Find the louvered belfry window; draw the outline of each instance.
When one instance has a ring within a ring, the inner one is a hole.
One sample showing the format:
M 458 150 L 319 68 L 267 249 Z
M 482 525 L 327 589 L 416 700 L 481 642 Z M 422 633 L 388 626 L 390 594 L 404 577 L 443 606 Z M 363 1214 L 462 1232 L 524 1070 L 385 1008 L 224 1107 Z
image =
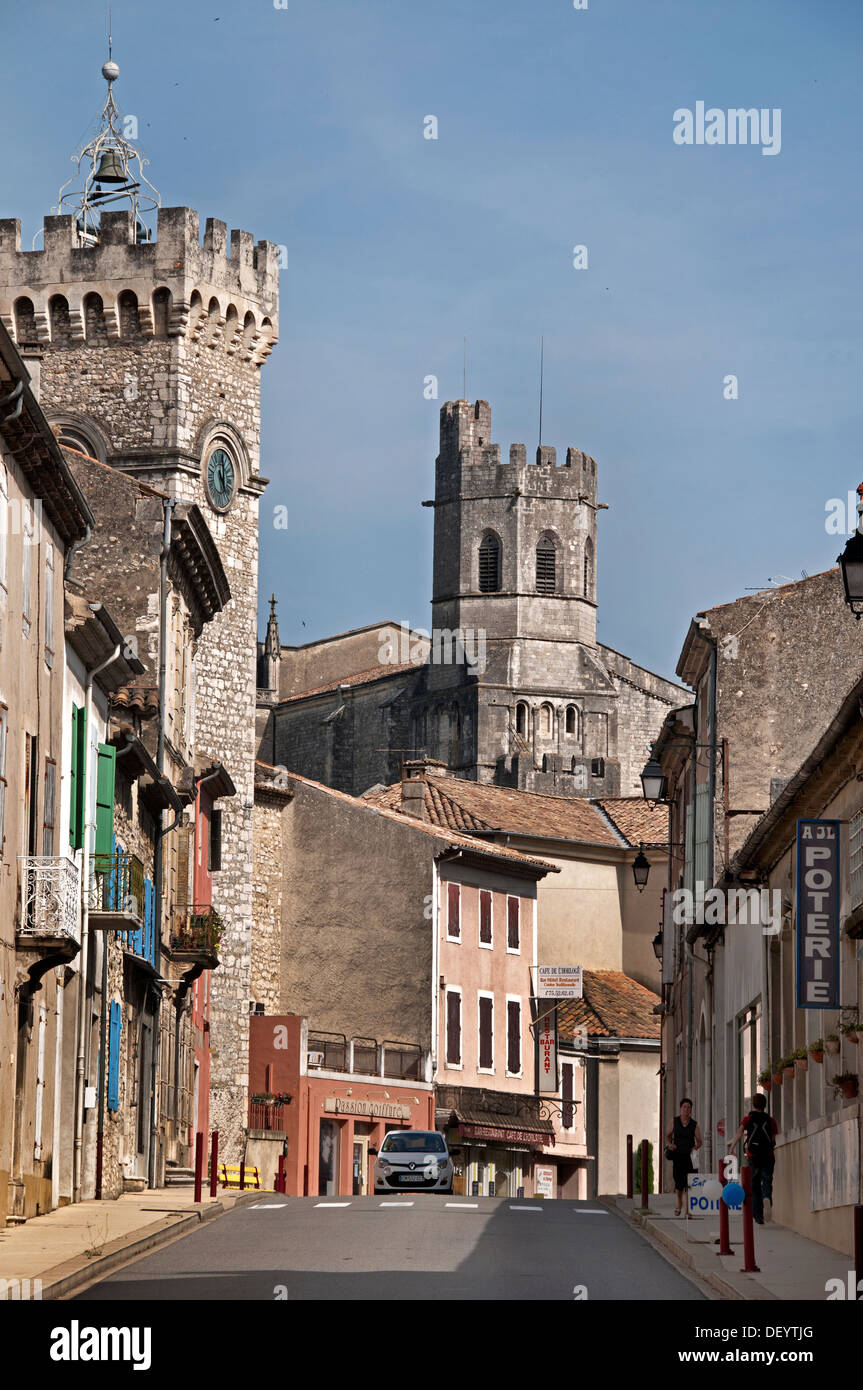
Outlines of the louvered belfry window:
M 553 542 L 547 538 L 543 538 L 537 547 L 536 554 L 536 584 L 537 592 L 545 594 L 553 594 L 556 589 L 556 552 Z
M 500 590 L 501 584 L 501 551 L 499 539 L 492 535 L 486 535 L 481 544 L 479 554 L 479 587 L 481 592 L 495 592 Z

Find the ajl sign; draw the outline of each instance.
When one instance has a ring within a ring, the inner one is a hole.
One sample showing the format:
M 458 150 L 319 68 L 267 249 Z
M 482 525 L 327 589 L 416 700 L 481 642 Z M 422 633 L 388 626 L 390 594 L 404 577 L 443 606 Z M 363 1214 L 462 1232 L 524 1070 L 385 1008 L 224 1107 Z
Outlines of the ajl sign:
M 797 820 L 797 1008 L 826 1009 L 839 1007 L 839 844 L 840 822 L 833 820 Z

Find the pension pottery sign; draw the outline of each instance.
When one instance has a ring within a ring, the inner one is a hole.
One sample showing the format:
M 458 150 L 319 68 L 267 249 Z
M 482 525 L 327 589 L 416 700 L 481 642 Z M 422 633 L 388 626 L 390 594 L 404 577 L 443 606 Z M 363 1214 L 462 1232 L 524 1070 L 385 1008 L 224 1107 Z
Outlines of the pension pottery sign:
M 833 820 L 797 820 L 797 1007 L 809 1009 L 839 1008 L 839 844 L 840 822 Z

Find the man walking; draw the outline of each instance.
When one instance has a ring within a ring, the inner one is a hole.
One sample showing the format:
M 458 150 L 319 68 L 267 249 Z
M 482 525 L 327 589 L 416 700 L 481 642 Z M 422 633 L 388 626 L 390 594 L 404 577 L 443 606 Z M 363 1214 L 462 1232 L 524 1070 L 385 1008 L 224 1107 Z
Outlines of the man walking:
M 742 1136 L 746 1135 L 744 1149 L 750 1160 L 752 1184 L 753 1218 L 757 1224 L 764 1224 L 765 1219 L 769 1221 L 772 1213 L 772 1192 L 775 1157 L 775 1139 L 778 1132 L 775 1120 L 766 1113 L 766 1096 L 758 1093 L 753 1099 L 753 1109 L 742 1119 L 738 1130 L 729 1147 L 729 1153 L 733 1152 Z

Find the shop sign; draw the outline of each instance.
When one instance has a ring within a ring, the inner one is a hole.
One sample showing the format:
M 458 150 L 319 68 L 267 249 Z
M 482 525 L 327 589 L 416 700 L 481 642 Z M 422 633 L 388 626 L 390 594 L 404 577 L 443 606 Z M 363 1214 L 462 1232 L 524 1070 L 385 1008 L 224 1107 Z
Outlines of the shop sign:
M 583 995 L 582 966 L 537 966 L 536 998 L 581 999 Z
M 478 1139 L 495 1141 L 508 1147 L 518 1145 L 531 1146 L 551 1142 L 552 1137 L 550 1134 L 478 1124 L 461 1124 L 459 1130 L 460 1139 L 473 1141 Z
M 534 1171 L 534 1196 L 554 1199 L 554 1167 L 536 1165 Z
M 411 1119 L 412 1113 L 409 1105 L 339 1096 L 325 1099 L 325 1112 L 358 1115 L 376 1118 L 397 1119 Z
M 831 1009 L 839 1007 L 839 846 L 840 822 L 835 820 L 801 820 L 797 820 L 797 1007 L 803 1009 Z
M 538 1091 L 555 1094 L 558 1090 L 557 1047 L 557 1009 L 551 1009 L 537 1024 L 537 1051 Z

